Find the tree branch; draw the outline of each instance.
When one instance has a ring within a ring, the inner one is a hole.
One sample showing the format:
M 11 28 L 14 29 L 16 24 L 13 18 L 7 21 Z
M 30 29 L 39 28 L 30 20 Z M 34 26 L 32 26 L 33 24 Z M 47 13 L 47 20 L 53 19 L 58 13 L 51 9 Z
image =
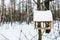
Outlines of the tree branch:
M 36 4 L 38 3 L 34 0 L 33 0 L 35 4 L 36 2 Z

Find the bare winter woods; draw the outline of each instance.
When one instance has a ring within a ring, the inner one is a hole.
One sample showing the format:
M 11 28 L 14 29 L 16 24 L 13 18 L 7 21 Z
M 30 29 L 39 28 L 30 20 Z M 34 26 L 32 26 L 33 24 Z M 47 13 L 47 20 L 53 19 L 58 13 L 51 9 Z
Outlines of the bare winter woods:
M 22 0 L 23 1 L 19 0 L 19 3 L 15 2 L 18 0 L 10 0 L 10 5 L 7 7 L 6 8 L 5 0 L 1 0 L 0 11 L 0 22 L 7 22 L 5 23 L 9 22 L 13 22 L 16 21 L 20 22 L 27 21 L 25 22 L 32 21 L 32 12 L 33 14 L 32 10 L 31 1 L 30 0 L 26 1 Z M 16 3 L 17 3 L 17 4 L 16 5 Z
M 33 9 L 35 8 L 32 5 L 35 5 L 36 3 L 37 7 L 36 7 L 37 9 L 46 10 L 46 9 L 50 9 L 52 11 L 54 20 L 56 20 L 57 17 L 59 16 L 60 17 L 60 14 L 59 14 L 60 12 L 59 12 L 60 10 L 59 10 L 59 4 L 58 5 L 50 0 L 50 1 L 44 1 L 42 0 L 42 2 L 39 4 L 39 1 L 37 0 L 37 2 L 35 0 L 23 0 L 21 1 L 21 0 L 19 0 L 19 2 L 17 3 L 17 0 L 10 0 L 10 3 L 8 7 L 6 6 L 6 4 L 5 4 L 5 0 L 1 0 L 1 5 L 0 5 L 0 22 L 3 22 L 3 23 L 6 22 L 7 23 L 7 22 L 11 22 L 11 23 L 17 21 L 19 22 L 22 23 L 23 21 L 26 21 L 27 23 L 31 22 L 33 20 Z M 53 4 L 50 5 L 50 2 L 53 3 Z M 31 2 L 33 1 L 34 3 Z M 48 4 L 46 5 L 46 3 Z M 47 6 L 49 6 L 47 7 Z M 39 7 L 41 7 L 39 8 Z M 56 9 L 56 8 L 58 8 Z M 57 16 L 57 15 L 59 15 Z

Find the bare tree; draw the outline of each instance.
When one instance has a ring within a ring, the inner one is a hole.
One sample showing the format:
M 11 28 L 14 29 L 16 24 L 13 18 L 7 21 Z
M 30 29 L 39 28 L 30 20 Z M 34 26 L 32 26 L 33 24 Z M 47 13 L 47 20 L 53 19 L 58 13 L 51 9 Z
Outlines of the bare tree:
M 31 3 L 32 5 L 31 0 L 28 0 L 27 3 L 27 8 L 26 6 L 27 10 L 27 23 L 29 24 L 31 13 L 32 15 L 32 8 Z
M 1 11 L 2 13 L 1 9 L 2 9 L 0 5 L 0 24 L 1 22 Z
M 40 0 L 37 0 L 37 2 L 34 0 L 33 0 L 37 5 L 37 10 L 40 10 L 41 9 L 40 4 Z
M 10 0 L 11 3 L 10 8 L 12 9 L 10 9 L 11 21 L 11 26 L 12 24 L 12 19 L 13 7 L 12 7 L 14 0 Z
M 19 1 L 18 8 L 18 12 L 21 13 L 21 5 L 20 0 Z
M 4 1 L 6 0 L 2 0 L 2 14 L 1 19 L 2 17 L 1 21 L 4 22 L 5 12 L 5 7 L 4 9 L 5 6 Z

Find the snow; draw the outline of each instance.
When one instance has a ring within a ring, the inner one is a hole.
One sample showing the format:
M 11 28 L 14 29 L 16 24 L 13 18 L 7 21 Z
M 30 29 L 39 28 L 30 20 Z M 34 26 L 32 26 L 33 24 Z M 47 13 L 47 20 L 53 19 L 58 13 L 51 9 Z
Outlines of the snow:
M 2 28 L 0 29 L 0 38 L 4 40 L 6 39 L 6 40 L 20 40 L 21 39 L 21 40 L 30 40 L 33 39 L 34 36 L 37 35 L 38 32 L 37 32 L 37 30 L 34 30 L 34 28 L 33 25 L 31 24 L 30 25 L 26 24 L 26 22 L 24 22 L 22 24 L 20 24 L 16 22 L 16 23 L 13 23 L 11 27 L 11 23 L 8 24 L 4 24 L 0 26 Z M 37 37 L 36 37 L 36 40 L 37 40 Z M 4 35 L 2 36 L 2 35 Z M 8 27 L 8 28 L 7 27 Z M 4 36 L 4 37 L 3 37 Z M 34 40 L 35 40 L 35 39 Z
M 34 10 L 34 15 L 33 13 L 34 16 L 33 17 L 34 19 L 32 20 L 37 21 L 53 21 L 52 14 L 53 13 L 49 10 L 45 11 L 40 11 Z
M 11 27 L 11 23 L 6 23 L 8 24 L 4 23 L 4 24 L 0 26 L 0 40 L 38 40 L 38 30 L 33 28 L 35 27 L 34 26 L 32 21 L 29 25 L 27 24 L 25 23 L 27 22 L 23 22 L 22 24 L 17 23 L 19 22 L 14 22 Z M 45 30 L 42 31 L 42 40 L 59 40 L 60 39 L 58 26 L 56 25 L 58 25 L 57 21 L 53 21 L 53 24 L 54 22 L 52 29 L 51 27 L 51 32 L 49 34 L 45 32 Z M 60 22 L 59 23 L 60 25 Z

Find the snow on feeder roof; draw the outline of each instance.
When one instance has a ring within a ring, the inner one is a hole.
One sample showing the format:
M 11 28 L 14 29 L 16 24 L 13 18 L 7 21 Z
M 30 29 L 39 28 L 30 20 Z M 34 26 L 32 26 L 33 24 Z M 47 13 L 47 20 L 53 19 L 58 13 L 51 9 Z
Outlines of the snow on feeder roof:
M 52 12 L 50 10 L 44 11 L 40 11 L 34 10 L 33 19 L 33 21 L 40 21 L 38 22 L 43 21 L 53 21 Z

